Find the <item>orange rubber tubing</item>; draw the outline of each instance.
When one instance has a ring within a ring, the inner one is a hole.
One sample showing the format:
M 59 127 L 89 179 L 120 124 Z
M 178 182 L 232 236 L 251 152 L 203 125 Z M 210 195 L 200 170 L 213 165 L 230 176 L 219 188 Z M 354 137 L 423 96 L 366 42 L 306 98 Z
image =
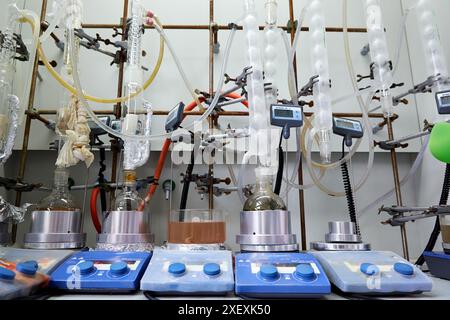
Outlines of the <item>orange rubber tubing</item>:
M 91 194 L 90 203 L 91 218 L 97 233 L 101 233 L 101 225 L 98 217 L 97 210 L 97 202 L 98 196 L 100 192 L 100 187 L 95 187 L 97 188 L 94 188 Z

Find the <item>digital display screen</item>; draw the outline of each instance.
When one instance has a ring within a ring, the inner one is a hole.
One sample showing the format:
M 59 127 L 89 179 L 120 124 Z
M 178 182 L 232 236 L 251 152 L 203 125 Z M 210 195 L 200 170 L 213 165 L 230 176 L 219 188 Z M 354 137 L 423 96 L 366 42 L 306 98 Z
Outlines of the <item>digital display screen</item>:
M 445 97 L 441 97 L 441 104 L 444 105 L 450 105 L 450 96 L 443 96 Z
M 265 264 L 269 264 L 274 266 L 278 268 L 289 268 L 296 267 L 301 263 L 276 263 L 268 261 L 266 262 L 259 262 L 255 263 L 255 267 L 256 266 L 260 267 Z
M 274 112 L 275 117 L 289 118 L 293 118 L 293 112 L 292 110 L 282 109 L 275 109 Z
M 354 124 L 348 121 L 340 120 L 341 119 L 336 119 L 336 124 L 338 127 L 354 130 Z
M 94 265 L 109 265 L 115 262 L 113 261 L 103 261 L 99 260 L 101 261 L 93 261 Z M 129 265 L 133 265 L 137 262 L 135 261 L 130 260 L 126 261 L 122 261 L 128 264 Z

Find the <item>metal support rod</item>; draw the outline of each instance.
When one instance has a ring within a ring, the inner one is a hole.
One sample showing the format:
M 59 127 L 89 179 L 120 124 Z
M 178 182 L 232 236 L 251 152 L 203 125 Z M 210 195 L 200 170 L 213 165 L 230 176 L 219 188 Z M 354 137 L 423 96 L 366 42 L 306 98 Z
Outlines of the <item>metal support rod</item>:
M 212 96 L 214 93 L 214 58 L 215 32 L 214 28 L 216 27 L 214 23 L 214 0 L 209 0 L 209 94 Z M 211 182 L 208 186 L 208 206 L 209 210 L 214 210 L 214 202 L 213 185 Z M 214 174 L 214 167 L 211 163 L 208 167 L 208 175 L 211 179 Z M 209 118 L 209 128 L 211 131 L 214 127 L 214 119 L 211 115 Z M 219 75 L 220 77 L 224 75 Z
M 393 172 L 396 200 L 398 206 L 403 206 L 400 181 L 396 151 L 397 150 L 393 149 L 389 152 L 391 152 L 391 159 Z M 409 253 L 407 236 L 406 225 L 400 226 L 401 233 L 402 245 L 403 255 L 405 259 L 409 261 Z M 394 136 L 392 122 L 390 118 L 387 119 L 388 136 L 389 140 L 393 140 Z
M 306 228 L 306 224 L 305 203 L 304 190 L 299 189 L 299 209 L 300 221 L 301 243 L 301 250 L 306 252 L 307 248 Z M 289 15 L 291 27 L 290 33 L 291 37 L 291 45 L 294 41 L 296 28 L 295 25 L 294 7 L 293 0 L 289 0 Z M 303 175 L 303 161 L 304 160 L 300 159 L 298 170 L 298 183 L 302 186 L 304 182 Z M 295 55 L 293 65 L 294 63 L 294 67 L 295 81 L 297 85 L 298 83 L 297 59 Z
M 18 170 L 17 180 L 20 181 L 24 179 L 25 172 L 28 153 L 28 149 L 30 133 L 31 129 L 31 122 L 32 118 L 27 114 L 26 118 L 23 141 L 22 146 L 22 150 L 20 158 L 19 171 Z M 34 102 L 37 82 L 39 62 L 39 57 L 37 54 L 34 61 L 30 90 L 30 91 L 27 109 L 28 111 L 32 111 Z M 45 20 L 45 18 L 47 7 L 47 0 L 42 0 L 41 12 L 40 19 L 41 22 Z M 21 203 L 22 195 L 21 191 L 16 193 L 15 205 L 20 207 Z M 15 223 L 12 228 L 12 242 L 15 243 L 17 234 L 17 226 Z
M 112 148 L 112 157 L 111 176 L 110 181 L 113 183 L 117 182 L 116 180 L 118 167 L 120 167 L 120 164 L 118 164 L 118 155 L 120 151 L 118 147 Z M 122 23 L 120 27 L 122 30 L 122 41 L 125 41 L 126 37 L 126 30 L 127 24 L 128 10 L 129 0 L 124 0 L 123 8 Z M 117 97 L 121 97 L 122 93 L 124 77 L 124 62 L 121 60 L 119 64 L 118 84 L 117 89 Z M 116 103 L 114 110 L 114 114 L 117 119 L 121 119 L 122 107 L 121 103 Z M 110 205 L 113 203 L 115 194 L 114 192 L 110 192 Z M 116 147 L 118 145 L 118 139 L 116 138 L 112 141 Z
M 387 141 L 386 144 L 394 145 L 398 144 L 412 140 L 426 136 L 431 134 L 430 130 L 418 133 L 409 135 L 398 139 L 392 140 Z
M 194 25 L 172 24 L 163 25 L 163 28 L 169 30 L 211 30 L 210 25 Z M 118 24 L 102 24 L 86 23 L 81 25 L 83 29 L 106 29 L 121 28 L 122 26 Z M 367 33 L 367 28 L 348 28 L 348 33 Z M 337 27 L 327 27 L 326 32 L 334 33 L 343 32 L 343 28 Z M 217 30 L 231 30 L 231 27 L 227 25 L 216 25 L 215 28 Z M 309 27 L 302 27 L 302 32 L 309 32 Z M 277 27 L 286 31 L 289 29 L 285 26 L 279 26 Z M 242 30 L 244 27 L 238 25 L 237 30 Z M 153 29 L 153 26 L 145 26 L 146 29 Z M 259 30 L 264 30 L 265 26 L 259 26 Z
M 215 113 L 218 116 L 247 116 L 250 114 L 246 111 L 220 111 Z M 344 113 L 336 112 L 332 115 L 336 117 L 357 118 L 362 118 L 362 113 Z M 40 115 L 56 115 L 57 111 L 54 109 L 42 109 L 34 112 Z M 115 115 L 115 112 L 110 110 L 97 110 L 93 112 L 97 115 Z M 167 116 L 170 111 L 157 110 L 153 110 L 153 116 Z M 185 116 L 199 116 L 203 115 L 203 111 L 191 111 L 187 112 L 183 112 Z M 371 118 L 375 118 L 384 119 L 384 115 L 380 113 L 373 113 L 368 115 L 370 119 Z M 310 117 L 314 114 L 310 112 L 306 112 L 303 114 L 307 117 Z M 145 114 L 145 111 L 138 111 L 137 114 Z

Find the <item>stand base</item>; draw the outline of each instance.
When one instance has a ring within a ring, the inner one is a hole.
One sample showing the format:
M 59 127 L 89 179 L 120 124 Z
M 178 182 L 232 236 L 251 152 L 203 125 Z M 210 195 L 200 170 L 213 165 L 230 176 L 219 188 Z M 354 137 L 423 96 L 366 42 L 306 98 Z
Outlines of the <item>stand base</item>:
M 242 211 L 240 214 L 240 234 L 236 236 L 236 241 L 240 246 L 241 251 L 248 252 L 293 252 L 298 251 L 299 247 L 297 241 L 296 235 L 291 233 L 291 220 L 289 211 L 275 210 L 273 211 L 269 210 L 267 211 Z
M 370 244 L 364 243 L 338 243 L 318 242 L 312 242 L 311 245 L 311 249 L 319 251 L 367 251 L 371 250 L 371 248 Z
M 442 252 L 432 252 L 426 251 L 424 253 L 424 257 L 430 271 L 432 275 L 443 279 L 450 280 L 450 255 Z
M 36 249 L 76 249 L 85 247 L 86 234 L 81 232 L 82 216 L 80 210 L 72 211 L 58 211 L 33 211 L 31 215 L 31 224 L 29 233 L 25 234 L 24 241 L 25 248 Z
M 24 247 L 31 249 L 77 249 L 85 247 L 86 237 L 86 233 L 46 233 L 48 234 L 40 233 L 26 233 L 24 241 Z

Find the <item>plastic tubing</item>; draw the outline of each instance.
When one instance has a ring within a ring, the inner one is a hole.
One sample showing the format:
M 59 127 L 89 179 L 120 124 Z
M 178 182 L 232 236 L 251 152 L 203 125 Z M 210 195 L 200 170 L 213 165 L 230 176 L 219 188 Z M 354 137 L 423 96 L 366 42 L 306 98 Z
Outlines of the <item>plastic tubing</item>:
M 41 36 L 39 40 L 44 43 L 50 36 L 52 32 L 54 32 L 64 13 L 64 10 L 67 5 L 67 0 L 54 0 L 53 3 L 53 18 L 49 24 L 48 28 L 47 29 Z
M 368 117 L 367 108 L 372 100 L 373 94 L 375 92 L 371 92 L 368 97 L 367 101 L 366 106 L 363 110 L 363 120 L 366 134 L 369 140 L 369 151 L 368 164 L 367 169 L 362 178 L 360 182 L 354 187 L 354 192 L 358 191 L 364 184 L 367 180 L 370 174 L 370 172 L 373 166 L 374 156 L 374 149 L 373 138 L 372 128 Z M 306 156 L 307 167 L 310 175 L 316 185 L 324 192 L 331 196 L 343 197 L 347 194 L 344 192 L 340 192 L 334 191 L 328 188 L 322 184 L 320 180 L 316 175 L 313 168 L 311 156 L 312 150 L 313 138 L 316 133 L 314 128 L 307 137 L 308 138 Z M 353 148 L 352 151 L 356 149 L 357 148 Z
M 97 206 L 97 202 L 98 196 L 100 193 L 100 187 L 99 189 L 98 187 L 93 189 L 91 193 L 90 204 L 91 219 L 95 228 L 97 232 L 97 233 L 101 233 L 101 224 L 98 217 Z
M 293 69 L 294 60 L 298 44 L 300 37 L 303 24 L 305 16 L 312 0 L 309 0 L 305 6 L 302 10 L 299 18 L 297 27 L 295 31 L 295 35 L 290 52 L 288 60 L 289 68 Z M 289 89 L 294 89 L 296 91 L 295 96 L 297 96 L 297 88 L 295 84 L 294 74 L 293 73 L 289 73 L 290 80 L 289 80 L 291 85 L 293 85 L 293 87 Z M 294 92 L 291 92 L 291 97 L 293 93 Z
M 154 81 L 160 69 L 164 56 L 164 39 L 161 35 L 160 40 L 160 46 L 159 55 L 155 67 L 148 80 L 144 84 L 140 90 L 129 97 L 128 96 L 117 98 L 108 99 L 106 98 L 99 98 L 88 94 L 84 94 L 85 99 L 93 102 L 105 104 L 109 104 L 122 103 L 146 90 Z M 58 73 L 50 64 L 42 48 L 41 42 L 39 40 L 38 45 L 38 53 L 40 57 L 46 68 L 49 72 L 55 79 L 58 83 L 71 93 L 75 95 L 77 94 L 77 90 L 71 85 L 62 78 Z M 160 23 L 155 17 L 156 25 Z
M 399 37 L 397 43 L 398 45 L 395 57 L 394 64 L 393 76 L 394 78 L 399 68 L 399 64 L 401 53 L 401 51 L 405 37 L 406 30 L 406 23 L 409 15 L 411 11 L 411 8 L 408 8 L 402 18 L 399 30 Z
M 33 36 L 33 42 L 29 50 L 30 54 L 29 61 L 30 61 L 29 76 L 26 82 L 23 93 L 21 101 L 21 109 L 19 117 L 19 124 L 21 124 L 25 113 L 26 101 L 29 99 L 24 98 L 29 95 L 30 91 L 32 76 L 31 76 L 34 65 L 38 43 L 39 32 L 39 28 L 34 27 L 39 24 L 39 18 L 35 12 L 28 10 L 19 10 L 19 14 L 23 17 L 18 20 L 22 23 L 29 20 L 34 22 L 30 24 Z
M 295 73 L 293 59 L 294 61 L 295 51 L 292 56 L 292 52 L 290 43 L 286 33 L 285 32 L 281 32 L 282 37 L 287 57 L 290 62 L 291 56 L 293 61 L 288 64 L 288 74 L 289 92 L 292 100 L 295 105 L 298 105 L 297 91 L 297 87 L 295 81 Z M 314 184 L 304 185 L 300 185 L 295 183 L 296 174 L 300 165 L 302 154 L 301 129 L 297 128 L 296 131 L 296 140 L 297 146 L 296 159 L 295 163 L 296 163 L 295 169 L 293 172 L 289 181 L 286 181 L 286 177 L 283 176 L 283 180 L 288 183 L 289 187 L 286 190 L 288 193 L 292 187 L 298 189 L 306 190 L 314 186 Z M 301 32 L 301 27 L 304 13 L 305 13 L 308 6 L 306 6 L 303 10 L 300 17 L 296 35 L 298 41 L 299 34 L 297 34 Z M 310 122 L 309 118 L 305 117 L 304 120 L 304 126 L 312 127 L 312 123 Z M 320 168 L 320 173 L 319 180 L 324 176 L 325 172 L 324 168 Z M 243 196 L 241 194 L 241 199 Z
M 159 134 L 157 135 L 140 136 L 121 133 L 114 130 L 100 121 L 90 107 L 83 93 L 80 80 L 76 61 L 74 61 L 74 69 L 73 76 L 77 95 L 80 99 L 81 102 L 94 122 L 101 128 L 107 132 L 123 140 L 128 140 L 142 141 L 153 140 L 170 137 L 170 133 Z M 224 77 L 221 76 L 215 96 L 211 104 L 200 119 L 195 121 L 203 121 L 215 108 L 219 100 L 224 82 Z M 227 43 L 224 61 L 222 67 L 221 72 L 225 73 L 232 44 L 236 30 L 232 29 L 229 37 Z M 72 29 L 69 33 L 69 41 L 71 38 L 71 42 L 72 50 L 75 43 L 74 39 L 75 35 Z M 195 125 L 193 123 L 185 127 L 187 130 Z M 74 55 L 74 50 L 71 51 L 71 55 Z
M 183 79 L 185 85 L 188 90 L 191 94 L 193 98 L 202 109 L 201 103 L 198 96 L 195 92 L 192 85 L 188 79 L 188 78 L 177 56 L 173 47 L 157 18 L 155 16 L 155 21 L 157 21 L 157 23 L 155 23 L 155 29 L 159 32 L 161 36 L 164 40 L 171 54 L 173 59 L 176 64 L 180 74 Z M 233 32 L 233 36 L 234 38 L 234 34 Z
M 300 185 L 295 182 L 298 172 L 302 155 L 301 149 L 300 136 L 301 134 L 300 129 L 296 129 L 296 136 L 297 150 L 301 150 L 296 153 L 296 164 L 289 179 L 283 176 L 283 181 L 288 185 L 283 195 L 285 198 L 292 188 L 303 190 L 307 190 L 315 186 L 315 183 Z M 326 170 L 322 168 L 318 168 L 320 169 L 318 179 L 320 180 L 324 177 Z M 305 126 L 311 127 L 311 123 L 307 124 L 305 122 Z

